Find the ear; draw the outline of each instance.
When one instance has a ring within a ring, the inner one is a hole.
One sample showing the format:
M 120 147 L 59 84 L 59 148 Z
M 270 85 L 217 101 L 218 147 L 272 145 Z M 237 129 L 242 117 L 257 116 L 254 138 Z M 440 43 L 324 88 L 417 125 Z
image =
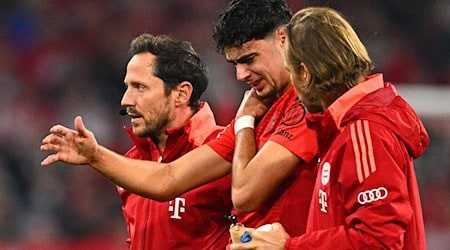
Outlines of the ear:
M 188 106 L 192 94 L 193 88 L 192 84 L 191 83 L 187 81 L 182 81 L 176 88 L 176 93 L 175 102 L 177 106 L 181 105 L 185 105 Z
M 286 32 L 287 34 L 286 27 L 284 26 L 280 26 L 282 27 L 277 28 L 276 32 L 276 36 L 277 36 L 282 45 L 284 45 L 284 44 L 286 40 L 287 36 Z
M 304 79 L 304 81 L 309 83 L 311 80 L 311 76 L 310 71 L 306 65 L 302 62 L 299 67 L 300 67 L 299 71 L 300 76 Z

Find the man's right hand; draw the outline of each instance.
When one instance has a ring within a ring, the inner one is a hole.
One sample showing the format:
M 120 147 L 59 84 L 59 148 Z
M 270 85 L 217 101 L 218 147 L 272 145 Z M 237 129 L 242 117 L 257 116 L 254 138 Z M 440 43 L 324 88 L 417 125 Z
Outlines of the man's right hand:
M 269 109 L 271 107 L 273 100 L 273 98 L 267 98 L 263 99 L 257 95 L 255 90 L 254 89 L 250 89 L 250 90 L 245 91 L 243 99 L 241 102 L 240 106 L 236 114 L 236 119 L 244 115 L 250 115 L 258 119 L 262 118 Z
M 94 161 L 94 157 L 97 151 L 99 146 L 93 133 L 85 128 L 81 117 L 77 116 L 74 121 L 75 128 L 76 130 L 69 129 L 61 125 L 55 125 L 50 130 L 50 134 L 43 139 L 40 148 L 41 151 L 53 151 L 54 153 L 47 156 L 41 163 L 42 166 L 47 166 L 58 161 L 66 162 L 66 163 L 78 165 L 90 165 Z

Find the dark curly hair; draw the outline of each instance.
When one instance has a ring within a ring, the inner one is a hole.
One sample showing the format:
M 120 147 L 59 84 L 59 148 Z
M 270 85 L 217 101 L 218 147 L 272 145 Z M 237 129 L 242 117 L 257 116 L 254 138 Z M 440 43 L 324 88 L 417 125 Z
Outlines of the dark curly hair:
M 213 36 L 216 46 L 216 50 L 220 53 L 224 53 L 224 49 L 227 47 L 239 47 L 244 43 L 256 39 L 263 39 L 269 34 L 279 27 L 288 24 L 292 16 L 292 13 L 285 0 L 232 0 L 226 8 L 221 12 L 217 21 L 213 29 Z
M 168 94 L 182 82 L 187 81 L 191 83 L 193 87 L 193 91 L 188 105 L 195 109 L 198 107 L 199 99 L 208 86 L 208 72 L 206 64 L 201 60 L 189 41 L 180 41 L 165 35 L 156 36 L 148 33 L 144 33 L 137 37 L 131 42 L 129 52 L 131 56 L 145 52 L 149 52 L 153 54 L 157 57 L 156 61 L 152 66 L 153 74 L 162 80 L 164 84 L 165 93 Z

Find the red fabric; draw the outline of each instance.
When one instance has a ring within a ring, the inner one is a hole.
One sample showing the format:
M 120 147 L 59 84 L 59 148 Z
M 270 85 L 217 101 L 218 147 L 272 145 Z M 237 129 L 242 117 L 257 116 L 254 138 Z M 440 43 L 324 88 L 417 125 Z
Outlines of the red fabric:
M 285 245 L 286 249 L 424 249 L 426 247 L 421 205 L 412 159 L 421 155 L 429 143 L 429 139 L 424 127 L 410 105 L 400 97 L 389 83 L 384 83 L 381 73 L 369 77 L 366 81 L 354 87 L 329 107 L 323 115 L 308 116 L 308 125 L 318 130 L 321 158 L 310 210 L 306 234 L 289 239 Z
M 169 202 L 159 202 L 136 195 L 118 187 L 118 191 L 123 203 L 123 212 L 129 234 L 128 242 L 130 249 L 224 249 L 228 241 L 229 236 L 228 231 L 229 223 L 223 216 L 229 214 L 232 207 L 230 186 L 231 182 L 231 174 L 220 179 L 197 188 L 177 197 Z M 135 145 L 126 155 L 132 158 L 157 161 L 162 158 L 162 162 L 170 162 L 193 149 L 216 137 L 223 128 L 216 125 L 212 112 L 207 104 L 202 104 L 202 108 L 192 117 L 188 124 L 183 127 L 166 131 L 169 135 L 164 152 L 160 152 L 156 145 L 148 138 L 137 138 L 129 131 Z
M 295 235 L 304 234 L 306 227 L 307 215 L 316 173 L 316 162 L 313 160 L 317 153 L 316 135 L 314 131 L 307 128 L 304 117 L 305 111 L 303 105 L 298 99 L 294 89 L 292 87 L 276 101 L 255 128 L 255 132 L 258 149 L 262 148 L 265 143 L 270 140 L 278 143 L 309 163 L 300 165 L 294 175 L 284 182 L 283 184 L 266 204 L 263 209 L 251 213 L 241 214 L 234 211 L 239 221 L 248 227 L 258 227 L 269 223 L 280 222 L 285 226 L 288 233 Z M 220 155 L 229 161 L 232 160 L 234 149 L 234 120 L 217 139 L 213 140 L 207 144 Z

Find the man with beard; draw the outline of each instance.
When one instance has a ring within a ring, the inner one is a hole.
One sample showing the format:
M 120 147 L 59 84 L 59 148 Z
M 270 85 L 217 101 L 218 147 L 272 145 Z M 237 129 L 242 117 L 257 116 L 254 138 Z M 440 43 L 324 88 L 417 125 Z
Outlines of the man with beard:
M 236 117 L 218 138 L 202 146 L 195 149 L 176 160 L 167 164 L 126 159 L 96 143 L 94 135 L 84 127 L 79 118 L 75 121 L 75 131 L 59 125 L 50 129 L 51 134 L 43 140 L 42 151 L 57 151 L 43 160 L 42 165 L 46 166 L 56 161 L 89 165 L 117 184 L 150 198 L 171 199 L 180 194 L 232 172 L 232 198 L 237 219 L 246 226 L 255 227 L 278 221 L 282 222 L 291 234 L 301 234 L 305 232 L 309 206 L 316 173 L 317 145 L 315 132 L 307 128 L 304 117 L 305 111 L 303 104 L 296 95 L 290 76 L 284 65 L 284 46 L 286 39 L 286 31 L 285 26 L 291 18 L 291 12 L 284 0 L 233 0 L 221 13 L 215 26 L 213 35 L 218 51 L 225 54 L 226 60 L 235 66 L 237 79 L 249 85 L 252 89 L 247 92 L 237 112 Z M 77 138 L 69 141 L 68 137 Z

